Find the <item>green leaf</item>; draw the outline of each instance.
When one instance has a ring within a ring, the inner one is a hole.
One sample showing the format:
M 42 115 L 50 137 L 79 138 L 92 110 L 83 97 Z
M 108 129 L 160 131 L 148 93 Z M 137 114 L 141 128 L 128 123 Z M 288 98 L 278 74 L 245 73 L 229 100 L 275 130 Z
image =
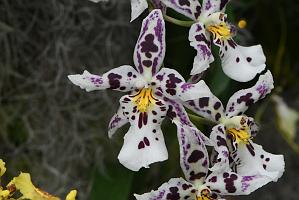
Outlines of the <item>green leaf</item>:
M 207 75 L 208 79 L 207 81 L 210 88 L 213 93 L 214 94 L 219 97 L 223 97 L 220 95 L 224 94 L 225 96 L 224 98 L 226 99 L 227 98 L 229 93 L 228 93 L 227 89 L 230 89 L 229 84 L 230 86 L 231 79 L 226 75 L 224 73 L 222 69 L 221 62 L 218 56 L 215 56 L 215 61 L 210 65 L 212 66 L 208 69 L 208 73 Z M 213 55 L 218 55 L 218 51 L 219 51 L 217 47 L 213 47 Z M 225 91 L 225 95 L 224 93 Z
M 117 163 L 114 163 L 107 166 L 107 169 L 104 173 L 97 170 L 94 171 L 93 176 L 93 185 L 91 193 L 91 200 L 106 199 L 121 200 L 125 200 L 129 199 L 128 196 L 131 189 L 132 182 L 134 173 L 130 171 L 124 167 L 116 164 Z

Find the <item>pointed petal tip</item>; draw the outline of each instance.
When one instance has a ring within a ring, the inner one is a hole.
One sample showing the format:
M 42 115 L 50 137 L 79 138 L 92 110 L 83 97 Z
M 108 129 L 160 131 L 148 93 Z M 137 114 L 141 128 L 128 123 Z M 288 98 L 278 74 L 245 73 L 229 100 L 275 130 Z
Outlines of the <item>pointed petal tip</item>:
M 82 76 L 79 74 L 75 74 L 73 75 L 69 75 L 67 76 L 70 81 L 74 84 L 77 85 L 78 83 L 78 79 Z

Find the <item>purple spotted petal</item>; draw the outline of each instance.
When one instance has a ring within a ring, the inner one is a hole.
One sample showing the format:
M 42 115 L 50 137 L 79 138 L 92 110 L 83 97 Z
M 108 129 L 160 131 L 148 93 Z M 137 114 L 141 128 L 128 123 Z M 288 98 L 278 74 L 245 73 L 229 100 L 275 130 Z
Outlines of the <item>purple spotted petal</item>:
M 202 13 L 206 16 L 207 16 L 216 12 L 224 12 L 227 4 L 230 0 L 203 0 L 202 7 Z
M 247 82 L 253 79 L 256 75 L 260 73 L 265 69 L 266 65 L 265 66 L 266 59 L 261 46 L 257 45 L 248 47 L 244 47 L 237 44 L 231 39 L 221 42 L 220 49 L 219 53 L 221 58 L 222 66 L 223 70 L 226 75 L 234 80 L 241 82 Z
M 168 155 L 164 140 L 163 134 L 160 126 L 163 120 L 166 115 L 167 109 L 165 104 L 162 100 L 156 99 L 155 104 L 151 106 L 147 112 L 142 112 L 138 110 L 138 108 L 133 100 L 135 94 L 123 96 L 120 100 L 121 107 L 124 115 L 129 120 L 130 126 L 128 131 L 124 137 L 124 143 L 122 148 L 118 156 L 119 162 L 126 167 L 131 170 L 136 171 L 143 167 L 148 168 L 150 164 L 157 162 L 163 161 L 168 159 Z
M 184 173 L 187 180 L 193 183 L 197 181 L 204 181 L 206 176 L 207 176 L 209 164 L 209 158 L 207 150 L 203 141 L 201 137 L 198 133 L 199 131 L 195 128 L 185 125 L 178 121 L 174 120 L 174 121 L 177 126 L 177 134 L 179 142 L 180 150 L 180 161 L 181 167 Z
M 284 172 L 285 168 L 285 164 L 283 155 L 277 155 L 266 152 L 260 145 L 250 142 L 249 144 L 243 145 L 239 145 L 237 150 L 235 159 L 236 165 L 235 167 L 238 174 L 246 175 L 247 174 L 257 174 L 261 175 L 266 176 L 271 180 L 268 181 L 277 181 L 281 177 Z
M 152 190 L 151 192 L 140 195 L 134 194 L 135 198 L 138 200 L 192 200 L 196 199 L 196 193 L 197 191 L 193 185 L 181 178 L 173 178 L 168 181 L 169 182 L 162 184 L 156 191 Z
M 195 84 L 189 83 L 187 83 L 184 79 L 176 70 L 168 68 L 163 68 L 155 75 L 154 79 L 153 79 L 156 85 L 161 91 L 165 97 L 176 100 L 181 99 L 179 100 L 185 101 L 200 98 L 198 97 L 203 96 L 208 95 L 210 91 L 208 87 L 203 80 Z
M 163 14 L 165 14 L 167 9 L 167 7 L 160 1 L 162 0 L 151 0 L 153 4 L 154 8 L 159 9 L 161 10 Z
M 89 91 L 98 90 L 109 89 L 126 92 L 136 89 L 137 85 L 141 85 L 136 83 L 140 83 L 144 82 L 142 77 L 140 75 L 133 67 L 126 65 L 117 68 L 115 68 L 107 72 L 101 76 L 97 75 L 90 74 L 88 71 L 84 71 L 83 74 L 69 75 L 68 77 L 70 81 L 74 84 L 78 86 L 82 89 L 84 89 L 89 92 Z
M 179 13 L 180 13 L 194 20 L 198 19 L 201 13 L 201 6 L 198 0 L 161 0 L 166 6 L 173 9 Z
M 108 135 L 110 139 L 115 133 L 118 129 L 124 125 L 129 122 L 128 118 L 125 116 L 121 108 L 118 109 L 118 110 L 111 119 L 108 127 Z
M 197 23 L 193 24 L 189 32 L 189 38 L 190 44 L 197 52 L 197 54 L 195 58 L 194 57 L 193 68 L 190 74 L 192 75 L 199 74 L 206 70 L 209 66 L 209 64 L 213 62 L 214 58 L 211 51 L 211 43 L 209 34 L 207 37 L 206 33 L 207 34 L 203 25 L 200 21 Z
M 193 127 L 196 127 L 190 120 L 186 111 L 183 105 L 180 103 L 176 101 L 169 99 L 165 97 L 164 100 L 168 105 L 168 107 L 167 116 L 173 121 L 177 121 L 184 125 L 191 127 L 191 129 L 189 129 L 193 132 L 196 132 L 195 135 L 199 135 L 200 136 L 202 141 L 207 145 L 211 145 L 210 142 L 209 138 L 207 137 L 201 132 L 195 128 Z
M 213 145 L 214 149 L 217 153 L 217 157 L 215 158 L 215 162 L 213 166 L 210 170 L 213 171 L 223 172 L 229 170 L 229 158 L 230 154 L 229 149 L 226 142 L 226 138 L 225 129 L 223 124 L 220 124 L 214 127 L 213 128 L 210 137 L 211 142 Z
M 272 75 L 270 71 L 267 71 L 265 74 L 260 76 L 258 81 L 257 82 L 253 87 L 246 89 L 241 90 L 232 95 L 228 102 L 226 109 L 226 114 L 229 118 L 230 117 L 243 114 L 248 108 L 250 106 L 259 100 L 264 98 L 268 93 L 270 93 L 273 88 L 274 88 L 273 83 L 273 79 Z
M 210 174 L 207 178 L 205 184 L 207 186 L 213 191 L 221 195 L 247 195 L 268 183 L 270 180 L 269 178 L 265 176 L 247 173 L 247 175 L 242 175 L 232 172 L 226 172 L 218 173 L 215 171 Z
M 207 95 L 199 97 L 200 98 L 194 100 L 190 100 L 186 102 L 184 102 L 184 106 L 186 106 L 186 107 L 194 112 L 199 115 L 209 119 L 212 121 L 216 122 L 220 122 L 221 118 L 224 117 L 224 110 L 223 106 L 221 102 L 217 97 L 213 95 L 211 91 L 207 94 Z
M 246 121 L 248 128 L 249 126 L 250 135 L 253 137 L 255 137 L 257 134 L 259 130 L 259 125 L 253 120 L 255 119 L 251 117 L 247 117 L 247 121 Z
M 165 26 L 161 10 L 155 9 L 143 20 L 141 31 L 134 51 L 134 62 L 137 69 L 140 73 L 148 79 L 158 71 L 162 64 L 165 54 Z

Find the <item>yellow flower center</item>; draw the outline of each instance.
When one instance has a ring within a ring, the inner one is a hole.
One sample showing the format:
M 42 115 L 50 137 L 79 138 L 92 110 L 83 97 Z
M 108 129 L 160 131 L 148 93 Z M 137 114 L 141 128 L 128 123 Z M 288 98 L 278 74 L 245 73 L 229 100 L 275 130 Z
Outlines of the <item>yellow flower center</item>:
M 159 101 L 154 97 L 153 92 L 154 91 L 150 88 L 144 88 L 140 90 L 139 91 L 138 93 L 134 95 L 132 100 L 135 104 L 136 105 L 139 112 L 146 112 L 153 107 L 156 101 Z
M 208 26 L 208 31 L 209 31 L 214 35 L 212 36 L 216 39 L 224 40 L 228 39 L 232 37 L 231 29 L 230 28 L 226 23 L 222 22 L 220 24 L 212 25 Z
M 234 141 L 238 143 L 239 144 L 241 142 L 245 144 L 248 144 L 250 139 L 251 139 L 251 137 L 245 129 L 240 129 L 240 130 L 233 128 L 229 129 L 227 131 L 228 134 L 232 135 Z
M 206 189 L 205 189 L 201 191 L 201 195 L 196 197 L 196 200 L 215 200 L 210 196 L 210 192 Z

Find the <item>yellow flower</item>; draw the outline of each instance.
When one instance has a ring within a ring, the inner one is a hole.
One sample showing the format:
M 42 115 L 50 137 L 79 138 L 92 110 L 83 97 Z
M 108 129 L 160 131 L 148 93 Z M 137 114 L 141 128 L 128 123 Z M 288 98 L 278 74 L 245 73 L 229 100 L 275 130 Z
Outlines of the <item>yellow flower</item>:
M 72 192 L 71 190 L 67 196 L 66 195 L 66 200 L 76 200 L 77 190 L 72 190 Z
M 6 171 L 5 162 L 1 159 L 0 160 L 0 178 Z
M 10 191 L 8 190 L 2 190 L 2 187 L 0 190 L 0 200 L 4 200 L 8 199 L 9 195 L 10 195 Z
M 30 174 L 21 172 L 19 176 L 14 178 L 13 179 L 8 185 L 7 187 L 13 186 L 17 189 L 15 190 L 19 190 L 22 195 L 19 199 L 41 200 L 59 200 L 59 198 L 51 195 L 50 194 L 39 189 L 35 187 L 31 181 L 31 179 Z

